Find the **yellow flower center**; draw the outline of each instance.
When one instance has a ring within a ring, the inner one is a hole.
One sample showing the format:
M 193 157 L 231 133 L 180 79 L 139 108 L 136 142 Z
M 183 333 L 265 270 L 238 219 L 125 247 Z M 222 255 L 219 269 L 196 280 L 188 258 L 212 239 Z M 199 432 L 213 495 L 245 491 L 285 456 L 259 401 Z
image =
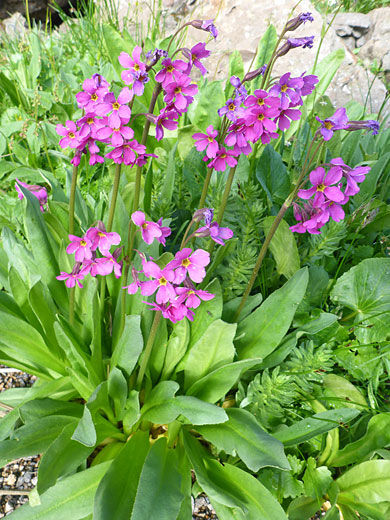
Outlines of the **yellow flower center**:
M 192 295 L 195 294 L 195 291 L 191 290 L 189 292 L 188 290 L 188 295 Z
M 95 93 L 91 95 L 91 100 L 93 101 L 97 101 L 98 99 L 98 97 Z
M 317 191 L 322 192 L 325 190 L 326 186 L 323 184 L 321 184 L 317 186 Z
M 257 102 L 259 106 L 260 105 L 264 105 L 264 100 L 263 98 L 259 98 Z
M 214 138 L 212 137 L 208 137 L 208 140 L 210 143 L 214 141 Z
M 181 87 L 176 87 L 174 91 L 175 94 L 181 93 Z
M 140 70 L 140 67 L 138 63 L 135 63 L 133 68 L 135 68 L 133 69 L 137 71 Z
M 174 67 L 171 65 L 169 66 L 168 66 L 166 70 L 167 70 L 168 73 L 172 73 L 174 71 Z
M 182 260 L 181 265 L 184 267 L 188 267 L 191 263 L 189 259 L 187 258 L 186 258 Z
M 167 280 L 163 277 L 162 276 L 159 280 L 159 284 L 163 286 L 166 286 L 167 284 Z
M 144 223 L 143 223 L 141 227 L 143 228 L 141 229 L 147 229 L 148 225 L 146 222 Z
M 98 236 L 100 237 L 104 237 L 106 235 L 102 232 L 98 232 Z
M 118 102 L 114 102 L 112 106 L 113 110 L 119 110 L 120 106 L 120 104 Z
M 324 125 L 326 129 L 330 130 L 334 126 L 332 122 L 328 121 L 326 121 Z
M 80 243 L 81 246 L 84 247 L 88 244 L 87 243 L 85 240 L 81 240 Z
M 230 111 L 234 111 L 236 107 L 235 106 L 233 103 L 230 103 L 228 107 Z
M 283 92 L 283 93 L 287 91 L 288 90 L 288 86 L 286 84 L 281 87 L 281 92 Z
M 264 120 L 265 117 L 264 114 L 259 114 L 258 118 L 256 118 L 260 121 Z
M 113 131 L 115 132 L 119 132 L 120 130 L 120 128 L 114 128 Z
M 226 158 L 226 154 L 224 153 L 219 156 L 222 158 Z
M 72 139 L 75 138 L 75 134 L 73 132 L 69 132 L 68 137 Z
M 87 118 L 87 124 L 89 124 L 89 125 L 93 124 L 94 120 L 93 118 Z

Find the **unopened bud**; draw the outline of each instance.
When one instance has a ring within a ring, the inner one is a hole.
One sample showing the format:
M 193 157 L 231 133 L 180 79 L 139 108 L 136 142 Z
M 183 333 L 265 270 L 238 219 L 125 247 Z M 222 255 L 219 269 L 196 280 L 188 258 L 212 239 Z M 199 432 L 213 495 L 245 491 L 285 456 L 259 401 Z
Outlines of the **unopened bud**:
M 287 22 L 285 27 L 285 31 L 294 31 L 304 23 L 308 21 L 312 22 L 315 20 L 314 19 L 310 12 L 306 12 L 308 13 L 301 13 L 296 17 L 292 19 Z

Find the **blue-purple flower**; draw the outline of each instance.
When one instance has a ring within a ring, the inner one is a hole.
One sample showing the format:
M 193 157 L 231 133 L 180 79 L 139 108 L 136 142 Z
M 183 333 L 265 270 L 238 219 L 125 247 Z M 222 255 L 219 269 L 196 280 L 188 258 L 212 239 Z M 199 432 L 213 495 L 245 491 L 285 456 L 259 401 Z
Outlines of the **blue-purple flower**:
M 321 127 L 319 131 L 323 137 L 324 140 L 327 141 L 331 139 L 333 135 L 333 132 L 337 130 L 348 129 L 348 118 L 345 108 L 338 108 L 332 117 L 322 120 L 316 115 L 316 119 L 321 123 Z

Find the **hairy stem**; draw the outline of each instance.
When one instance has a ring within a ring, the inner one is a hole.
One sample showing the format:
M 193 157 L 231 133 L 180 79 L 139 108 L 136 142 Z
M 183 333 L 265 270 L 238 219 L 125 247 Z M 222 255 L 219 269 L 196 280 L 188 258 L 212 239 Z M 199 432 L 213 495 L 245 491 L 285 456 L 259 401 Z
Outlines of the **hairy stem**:
M 144 376 L 151 353 L 156 336 L 159 324 L 161 317 L 161 312 L 157 311 L 155 315 L 149 335 L 145 349 L 142 359 L 136 383 L 136 388 L 139 390 L 141 387 Z
M 108 233 L 112 230 L 112 226 L 115 212 L 116 205 L 118 192 L 119 188 L 121 168 L 121 164 L 116 164 L 114 182 L 111 200 L 108 219 L 107 228 Z

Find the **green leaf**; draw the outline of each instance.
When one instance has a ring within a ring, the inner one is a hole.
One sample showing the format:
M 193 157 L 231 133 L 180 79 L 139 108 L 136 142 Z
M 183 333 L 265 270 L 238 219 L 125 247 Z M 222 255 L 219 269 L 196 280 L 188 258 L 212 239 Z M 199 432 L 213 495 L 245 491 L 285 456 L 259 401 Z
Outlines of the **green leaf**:
M 125 41 L 121 34 L 117 31 L 108 23 L 103 23 L 101 28 L 104 41 L 107 48 L 107 55 L 117 74 L 120 79 L 123 68 L 120 64 L 118 60 L 119 54 L 123 51 L 132 52 L 133 46 L 130 47 L 129 43 Z
M 258 45 L 256 56 L 252 69 L 253 70 L 260 68 L 266 64 L 268 65 L 272 54 L 274 50 L 278 39 L 277 34 L 275 27 L 271 24 L 269 24 Z M 261 75 L 254 80 L 254 88 L 259 88 L 262 77 Z
M 309 418 L 304 419 L 296 423 L 289 427 L 275 433 L 274 436 L 286 446 L 290 446 L 302 443 L 318 435 L 326 432 L 338 427 L 341 422 L 346 423 L 350 421 L 360 414 L 360 410 L 345 408 L 342 409 L 330 410 L 316 414 Z
M 317 500 L 310 497 L 302 496 L 297 498 L 291 502 L 288 508 L 288 516 L 289 520 L 310 520 L 315 514 L 319 509 Z
M 240 51 L 234 49 L 229 58 L 229 70 L 228 77 L 237 76 L 242 80 L 245 74 L 244 69 L 243 60 Z M 225 87 L 225 97 L 226 99 L 230 98 L 233 93 L 234 87 L 227 80 Z
M 290 192 L 290 181 L 288 175 L 287 170 L 279 153 L 275 151 L 275 150 L 271 144 L 267 144 L 261 156 L 258 160 L 256 168 L 256 177 L 268 197 L 270 206 L 276 203 L 282 204 Z
M 365 458 L 371 453 L 390 444 L 390 413 L 381 413 L 371 418 L 367 426 L 367 431 L 361 438 L 354 442 L 348 444 L 342 449 L 337 452 L 331 460 L 331 465 L 335 467 L 347 466 Z
M 223 450 L 227 453 L 233 455 L 237 454 L 252 472 L 256 472 L 261 468 L 268 466 L 289 470 L 290 466 L 284 452 L 282 443 L 264 431 L 251 413 L 242 409 L 231 408 L 226 411 L 229 418 L 227 422 L 214 426 L 205 426 L 197 427 L 197 431 L 208 441 L 215 445 L 218 449 Z
M 256 358 L 252 359 L 244 360 L 226 364 L 216 369 L 192 384 L 186 393 L 189 395 L 193 395 L 204 401 L 214 403 L 226 395 L 230 389 L 234 387 L 242 373 L 253 366 L 261 363 L 262 358 Z
M 114 367 L 116 366 L 123 370 L 129 378 L 135 367 L 143 348 L 143 338 L 140 325 L 140 315 L 129 315 L 125 317 L 125 324 L 123 332 L 116 346 L 111 359 L 111 366 Z
M 385 340 L 388 334 L 390 327 L 390 258 L 372 258 L 361 261 L 357 266 L 353 267 L 338 279 L 331 293 L 331 298 L 336 304 L 344 306 L 355 311 L 356 315 L 355 322 L 359 322 L 360 326 L 355 329 L 355 334 L 359 341 L 366 343 Z
M 222 466 L 219 462 L 211 458 L 202 446 L 188 432 L 182 432 L 187 455 L 196 474 L 199 484 L 211 500 L 230 508 L 235 508 L 243 512 L 245 520 L 288 520 L 282 508 L 271 494 L 255 477 L 236 467 L 226 463 Z
M 235 298 L 224 304 L 223 309 L 222 319 L 230 323 L 233 322 L 235 314 L 238 309 L 242 299 L 242 296 L 240 296 Z M 248 298 L 239 316 L 238 323 L 248 316 L 254 309 L 260 305 L 262 301 L 262 297 L 261 293 L 256 293 L 258 294 L 248 296 Z
M 259 357 L 265 357 L 275 350 L 289 329 L 297 307 L 302 299 L 305 293 L 308 281 L 308 272 L 306 267 L 296 272 L 292 278 L 282 287 L 274 292 L 263 302 L 261 306 L 252 313 L 244 320 L 239 324 L 237 332 L 238 339 L 236 343 L 238 355 L 240 359 Z
M 340 489 L 338 500 L 341 504 L 346 499 L 351 500 L 356 503 L 378 504 L 379 502 L 390 501 L 390 461 L 386 460 L 371 460 L 359 464 L 343 474 L 336 481 Z
M 132 426 L 137 422 L 140 417 L 140 409 L 139 396 L 139 392 L 132 390 L 129 394 L 125 407 L 125 411 L 123 419 L 123 428 L 126 433 L 130 433 Z
M 58 435 L 60 434 L 64 427 L 71 423 L 75 424 L 75 419 L 67 416 L 56 416 L 43 417 L 36 421 L 23 426 L 17 429 L 13 434 L 12 439 L 0 442 L 0 467 L 17 458 L 35 455 L 44 452 Z
M 74 430 L 74 424 L 70 424 L 65 427 L 57 438 L 53 442 L 46 451 L 39 464 L 38 475 L 38 484 L 37 482 L 38 493 L 41 495 L 48 489 L 55 484 L 58 478 L 71 474 L 82 464 L 83 464 L 92 452 L 95 447 L 87 447 L 71 439 L 72 434 Z
M 175 157 L 177 146 L 176 142 L 169 154 L 168 160 L 168 164 L 166 170 L 162 187 L 159 200 L 167 205 L 171 202 L 173 193 L 175 178 L 176 164 Z
M 361 410 L 367 410 L 368 406 L 364 397 L 358 388 L 345 378 L 334 374 L 327 374 L 324 378 L 324 398 L 336 408 L 355 408 Z
M 63 363 L 53 355 L 46 345 L 41 335 L 30 325 L 26 322 L 10 314 L 0 311 L 0 334 L 1 342 L 8 347 L 7 352 L 17 359 L 20 358 L 33 364 L 37 364 L 45 369 L 52 370 L 62 375 L 66 374 Z
M 324 497 L 327 492 L 329 487 L 333 482 L 332 475 L 330 471 L 326 466 L 316 467 L 316 461 L 312 457 L 308 457 L 307 464 L 303 479 L 305 490 L 305 494 L 312 497 L 317 499 L 319 506 L 322 502 L 322 497 Z
M 193 124 L 203 131 L 211 124 L 216 128 L 218 128 L 220 124 L 220 118 L 216 110 L 225 104 L 225 97 L 222 85 L 222 81 L 213 81 L 208 83 L 200 89 L 199 94 L 195 97 L 195 101 L 189 106 L 188 113 L 190 119 Z
M 181 491 L 181 486 L 182 476 L 179 471 L 179 461 L 177 450 L 167 448 L 167 438 L 162 438 L 155 442 L 146 457 L 144 465 L 141 472 L 140 478 L 131 518 L 135 520 L 143 518 L 165 520 L 171 520 L 176 518 L 179 512 L 184 496 Z
M 178 363 L 180 362 L 186 352 L 189 343 L 190 335 L 190 328 L 188 320 L 181 320 L 173 325 L 171 333 L 167 344 L 163 370 L 162 369 L 161 380 L 169 379 Z
M 90 447 L 95 446 L 97 439 L 96 431 L 94 423 L 91 412 L 87 406 L 85 405 L 83 415 L 78 424 L 72 436 L 72 440 L 76 441 L 85 446 Z
M 70 518 L 73 520 L 80 520 L 84 518 L 92 512 L 94 498 L 97 486 L 106 472 L 110 465 L 110 462 L 106 462 L 75 474 L 60 481 L 53 487 L 47 490 L 41 497 L 41 505 L 34 507 L 28 504 L 23 506 L 12 513 L 15 520 L 57 520 L 61 518 Z
M 377 188 L 379 180 L 384 173 L 388 171 L 388 167 L 390 160 L 390 151 L 380 156 L 378 159 L 372 166 L 368 176 L 366 177 L 365 181 L 361 186 L 360 191 L 356 195 L 356 207 L 358 207 L 369 201 L 373 196 Z
M 149 437 L 148 432 L 137 431 L 125 445 L 112 462 L 111 466 L 101 481 L 96 493 L 94 507 L 94 520 L 98 520 L 129 519 L 135 502 L 139 481 L 146 457 L 150 448 Z
M 126 379 L 121 371 L 117 368 L 113 367 L 110 372 L 108 379 L 108 394 L 112 399 L 114 403 L 115 416 L 118 421 L 122 420 L 123 416 L 128 395 L 128 385 Z
M 300 267 L 300 259 L 294 234 L 290 231 L 288 223 L 284 220 L 282 220 L 274 235 L 270 244 L 269 248 L 275 260 L 278 273 L 285 276 L 287 278 L 291 278 Z M 265 235 L 267 235 L 276 217 L 270 216 L 264 219 L 262 223 Z
M 209 373 L 213 370 L 224 364 L 232 362 L 235 352 L 233 341 L 236 332 L 237 324 L 229 324 L 218 319 L 213 322 L 207 329 L 200 339 L 193 345 L 185 359 L 184 366 L 185 386 L 189 387 L 196 381 Z
M 216 278 L 205 287 L 205 290 L 215 295 L 213 299 L 202 303 L 198 308 L 191 326 L 190 348 L 198 341 L 212 322 L 219 318 L 221 318 L 223 306 L 223 300 L 221 286 L 218 280 Z

